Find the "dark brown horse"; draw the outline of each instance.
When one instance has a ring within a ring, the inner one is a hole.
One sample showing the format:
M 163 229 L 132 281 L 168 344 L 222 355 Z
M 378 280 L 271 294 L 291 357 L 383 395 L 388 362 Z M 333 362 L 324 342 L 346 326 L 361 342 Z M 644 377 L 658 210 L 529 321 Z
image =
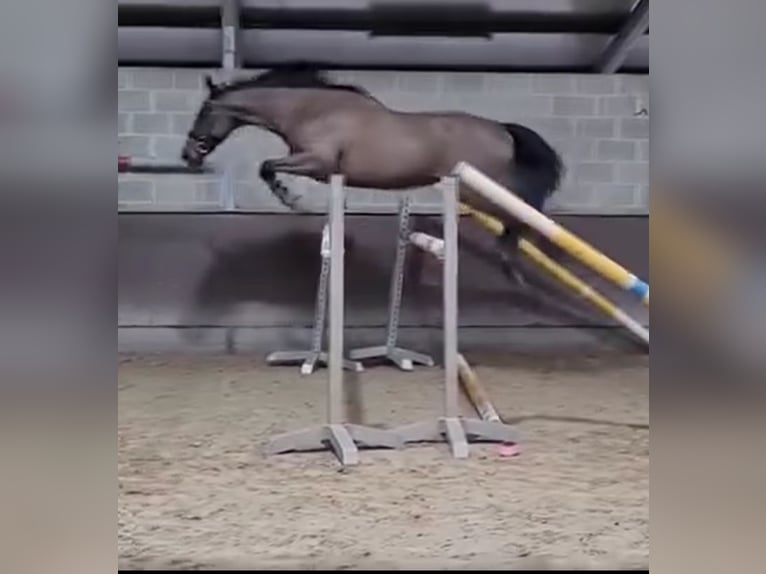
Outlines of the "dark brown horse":
M 260 175 L 284 203 L 294 206 L 297 199 L 276 179 L 279 173 L 308 177 L 326 183 L 334 172 L 343 174 L 349 186 L 388 190 L 405 190 L 433 184 L 449 174 L 458 162 L 466 161 L 511 190 L 541 212 L 546 200 L 558 187 L 563 167 L 559 154 L 533 130 L 515 123 L 503 123 L 457 111 L 410 113 L 392 110 L 362 89 L 354 86 L 333 84 L 311 66 L 297 65 L 269 71 L 252 78 L 219 85 L 207 77 L 208 96 L 200 108 L 182 152 L 182 159 L 192 166 L 200 166 L 208 155 L 236 129 L 250 124 L 277 134 L 289 146 L 289 156 L 262 161 Z M 524 226 L 471 189 L 460 187 L 460 200 L 505 222 L 506 234 L 503 243 L 513 248 Z

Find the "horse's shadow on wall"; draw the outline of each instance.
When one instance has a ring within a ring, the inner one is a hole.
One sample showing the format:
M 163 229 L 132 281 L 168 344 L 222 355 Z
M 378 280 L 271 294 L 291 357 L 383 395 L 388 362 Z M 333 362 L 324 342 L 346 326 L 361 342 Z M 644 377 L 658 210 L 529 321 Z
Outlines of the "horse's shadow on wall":
M 207 327 L 310 327 L 313 321 L 317 284 L 321 267 L 319 251 L 322 230 L 310 231 L 289 231 L 262 240 L 223 245 L 208 241 L 206 245 L 210 260 L 183 312 L 181 336 L 189 343 L 202 343 Z M 461 315 L 472 305 L 490 306 L 505 315 L 521 312 L 541 322 L 585 326 L 599 324 L 592 314 L 570 297 L 562 297 L 563 290 L 540 278 L 534 269 L 527 269 L 528 288 L 520 288 L 502 274 L 498 253 L 460 232 L 461 279 L 460 290 Z M 352 225 L 347 225 L 345 244 L 345 271 L 346 319 L 347 325 L 363 314 L 365 326 L 384 327 L 395 251 L 395 232 L 391 237 L 390 246 L 364 244 L 355 238 Z M 411 321 L 441 325 L 441 281 L 439 269 L 429 255 L 414 249 L 408 252 L 404 284 L 403 321 L 409 309 Z M 417 217 L 414 228 L 440 235 L 440 222 Z M 484 280 L 474 280 L 473 274 L 485 273 Z M 370 309 L 380 310 L 371 320 Z

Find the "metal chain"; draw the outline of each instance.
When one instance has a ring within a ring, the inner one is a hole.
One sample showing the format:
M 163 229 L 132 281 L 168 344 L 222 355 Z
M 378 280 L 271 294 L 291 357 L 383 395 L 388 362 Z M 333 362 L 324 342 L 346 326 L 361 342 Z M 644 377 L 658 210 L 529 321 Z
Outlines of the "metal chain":
M 397 249 L 396 254 L 394 271 L 390 288 L 389 307 L 389 313 L 387 329 L 386 346 L 389 351 L 395 347 L 397 341 L 404 279 L 404 268 L 407 248 L 409 244 L 409 237 L 410 227 L 409 223 L 411 202 L 409 196 L 405 195 L 399 201 Z
M 329 227 L 326 223 L 322 233 L 321 251 L 321 270 L 317 288 L 314 321 L 314 326 L 312 336 L 312 352 L 317 353 L 321 353 L 325 327 L 325 321 L 327 310 L 327 292 L 330 267 L 329 240 Z

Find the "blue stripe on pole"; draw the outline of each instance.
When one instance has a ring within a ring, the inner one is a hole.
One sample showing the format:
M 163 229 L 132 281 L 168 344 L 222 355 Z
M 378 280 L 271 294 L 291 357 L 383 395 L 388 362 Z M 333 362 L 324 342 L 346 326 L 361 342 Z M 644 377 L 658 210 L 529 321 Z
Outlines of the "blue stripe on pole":
M 632 284 L 628 290 L 641 298 L 643 298 L 648 294 L 650 289 L 647 283 L 635 277 Z

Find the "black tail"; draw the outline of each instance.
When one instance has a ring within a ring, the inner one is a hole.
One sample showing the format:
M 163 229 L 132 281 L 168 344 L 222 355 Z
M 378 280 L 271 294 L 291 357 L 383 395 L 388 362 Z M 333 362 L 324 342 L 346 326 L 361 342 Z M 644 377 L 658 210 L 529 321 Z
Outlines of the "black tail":
M 538 210 L 542 210 L 545 201 L 558 187 L 563 170 L 563 164 L 560 156 L 538 133 L 527 127 L 513 123 L 507 123 L 503 126 L 514 139 L 514 164 L 511 169 L 512 191 Z
M 542 211 L 546 200 L 558 188 L 564 168 L 561 157 L 538 133 L 531 129 L 515 123 L 504 123 L 504 127 L 514 140 L 514 158 L 511 167 L 511 190 L 522 199 L 537 210 Z M 523 224 L 506 223 L 506 236 L 514 245 L 520 233 L 528 228 Z

